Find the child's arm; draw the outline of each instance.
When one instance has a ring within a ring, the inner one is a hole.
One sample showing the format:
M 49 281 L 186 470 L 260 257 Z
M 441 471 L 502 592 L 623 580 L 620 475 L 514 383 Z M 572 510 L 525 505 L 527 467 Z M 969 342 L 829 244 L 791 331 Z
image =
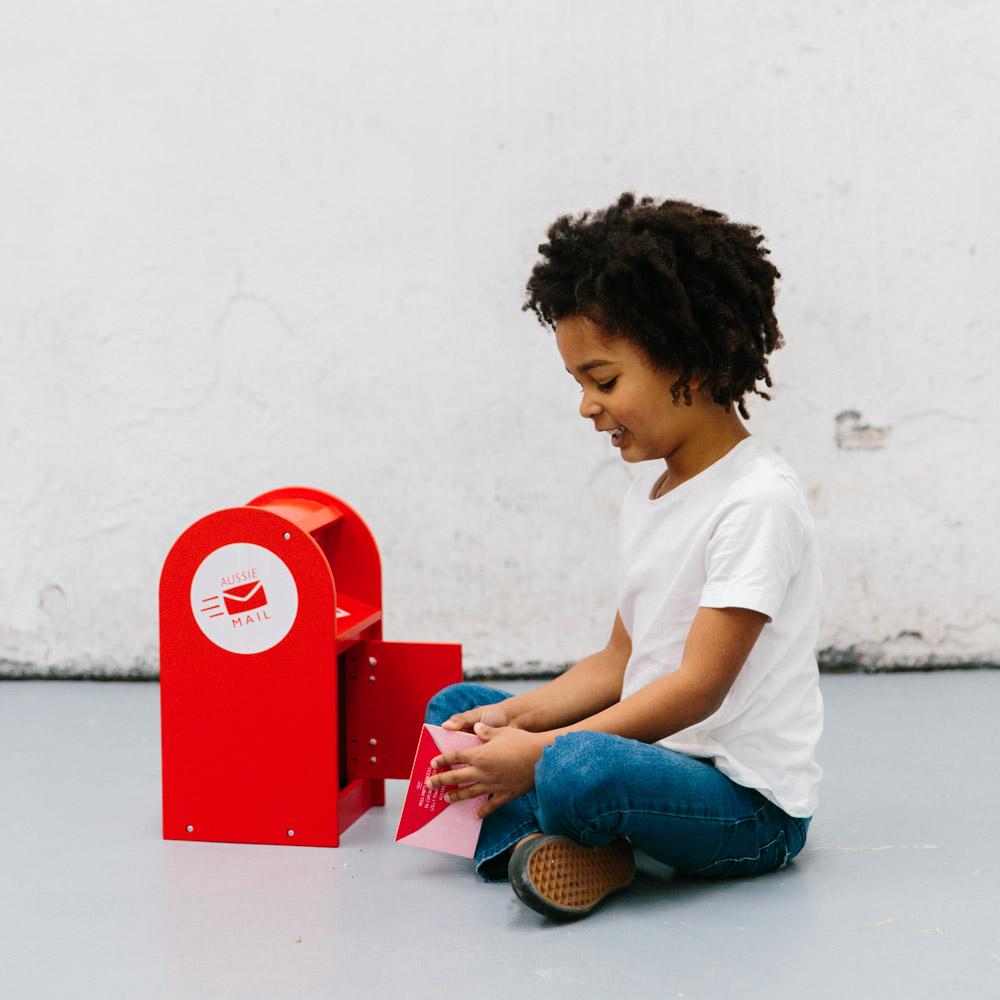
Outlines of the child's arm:
M 618 702 L 621 695 L 625 671 L 631 652 L 631 641 L 617 613 L 608 645 L 601 650 L 583 659 L 544 686 L 525 695 L 517 725 L 531 732 L 543 732 L 587 718 Z
M 575 724 L 545 732 L 546 743 L 554 742 L 555 737 L 573 731 L 589 731 L 610 733 L 648 743 L 654 743 L 705 719 L 720 707 L 768 619 L 760 612 L 738 607 L 718 608 L 700 607 L 696 614 L 687 638 L 680 667 L 675 671 L 650 683 L 627 698 L 598 713 Z
M 507 711 L 507 724 L 531 732 L 542 732 L 586 718 L 616 703 L 620 699 L 625 671 L 631 651 L 631 640 L 621 621 L 620 615 L 616 614 L 611 636 L 605 648 L 581 660 L 558 677 L 537 689 L 501 702 L 496 706 Z

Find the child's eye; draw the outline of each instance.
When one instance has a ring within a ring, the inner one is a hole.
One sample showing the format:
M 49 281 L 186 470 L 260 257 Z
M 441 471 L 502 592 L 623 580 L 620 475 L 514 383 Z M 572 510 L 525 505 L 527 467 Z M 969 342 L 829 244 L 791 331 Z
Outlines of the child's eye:
M 607 382 L 603 383 L 598 383 L 598 388 L 605 392 L 610 391 L 613 387 L 617 380 L 617 376 Z M 582 387 L 578 390 L 580 394 L 584 391 Z

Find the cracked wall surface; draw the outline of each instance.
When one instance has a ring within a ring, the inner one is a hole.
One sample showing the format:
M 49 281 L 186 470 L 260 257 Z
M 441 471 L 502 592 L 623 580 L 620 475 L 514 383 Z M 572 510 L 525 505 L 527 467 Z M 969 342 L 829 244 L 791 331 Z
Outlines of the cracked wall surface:
M 750 396 L 748 429 L 770 441 L 799 473 L 820 533 L 826 591 L 819 654 L 826 669 L 887 669 L 1000 664 L 997 375 L 997 131 L 987 116 L 1000 95 L 994 64 L 1000 17 L 997 4 L 768 4 L 641 4 L 627 15 L 599 3 L 511 4 L 288 8 L 252 1 L 239 14 L 188 5 L 152 10 L 114 2 L 95 11 L 56 1 L 9 17 L 0 69 L 0 121 L 9 140 L 0 165 L 5 230 L 0 329 L 0 676 L 157 676 L 157 579 L 170 544 L 195 519 L 282 485 L 310 485 L 344 498 L 369 522 L 382 553 L 386 639 L 462 643 L 468 676 L 552 674 L 605 644 L 614 615 L 615 530 L 622 496 L 636 471 L 577 412 L 579 398 L 548 333 L 519 308 L 538 244 L 556 215 L 605 206 L 624 191 L 695 200 L 761 226 L 781 275 L 777 311 L 787 345 L 771 358 L 772 402 Z

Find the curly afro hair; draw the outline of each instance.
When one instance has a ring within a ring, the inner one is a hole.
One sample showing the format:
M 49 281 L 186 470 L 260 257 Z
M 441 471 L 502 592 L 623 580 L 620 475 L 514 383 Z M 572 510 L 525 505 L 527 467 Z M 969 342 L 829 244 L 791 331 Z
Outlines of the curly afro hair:
M 772 387 L 766 356 L 784 343 L 774 312 L 775 281 L 781 274 L 767 258 L 769 250 L 760 245 L 765 238 L 755 226 L 733 223 L 723 214 L 682 200 L 655 201 L 626 191 L 613 206 L 577 217 L 562 215 L 547 230 L 548 241 L 537 248 L 545 259 L 537 262 L 527 283 L 528 297 L 521 311 L 533 310 L 542 325 L 555 329 L 556 321 L 570 314 L 584 315 L 609 336 L 626 338 L 642 348 L 657 369 L 680 376 L 670 389 L 675 406 L 682 390 L 686 405 L 692 405 L 689 379 L 698 373 L 714 401 L 729 411 L 734 401 L 744 419 L 750 419 L 742 397 L 751 391 L 770 401 L 771 396 L 755 387 L 759 379 Z

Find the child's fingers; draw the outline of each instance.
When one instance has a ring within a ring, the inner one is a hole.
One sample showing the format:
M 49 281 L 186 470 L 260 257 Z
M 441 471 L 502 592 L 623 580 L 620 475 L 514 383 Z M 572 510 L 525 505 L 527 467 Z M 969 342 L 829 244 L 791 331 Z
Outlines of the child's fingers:
M 463 729 L 467 727 L 471 728 L 471 725 L 478 720 L 469 718 L 470 713 L 461 713 L 452 716 L 442 724 L 442 727 Z
M 480 706 L 463 713 L 457 713 L 444 722 L 442 726 L 450 729 L 454 728 L 471 731 L 475 723 L 481 721 L 489 725 L 502 726 L 507 724 L 506 714 L 502 709 L 494 705 Z
M 464 750 L 460 749 L 447 751 L 432 759 L 429 765 L 436 770 L 442 770 L 447 766 L 451 766 L 459 763 L 468 764 L 469 762 L 464 756 Z
M 490 726 L 499 727 L 507 726 L 507 721 L 506 710 L 500 705 L 491 705 L 482 709 L 479 720 Z
M 448 802 L 452 803 L 480 796 L 487 793 L 488 790 L 480 783 L 477 783 L 468 787 L 449 790 L 444 797 Z
M 470 767 L 453 769 L 435 774 L 426 779 L 425 784 L 430 788 L 462 784 L 478 780 L 479 772 Z
M 481 818 L 484 818 L 501 807 L 509 801 L 511 801 L 511 797 L 502 795 L 498 793 L 494 793 L 490 798 L 488 802 L 484 804 L 477 810 L 476 815 Z

